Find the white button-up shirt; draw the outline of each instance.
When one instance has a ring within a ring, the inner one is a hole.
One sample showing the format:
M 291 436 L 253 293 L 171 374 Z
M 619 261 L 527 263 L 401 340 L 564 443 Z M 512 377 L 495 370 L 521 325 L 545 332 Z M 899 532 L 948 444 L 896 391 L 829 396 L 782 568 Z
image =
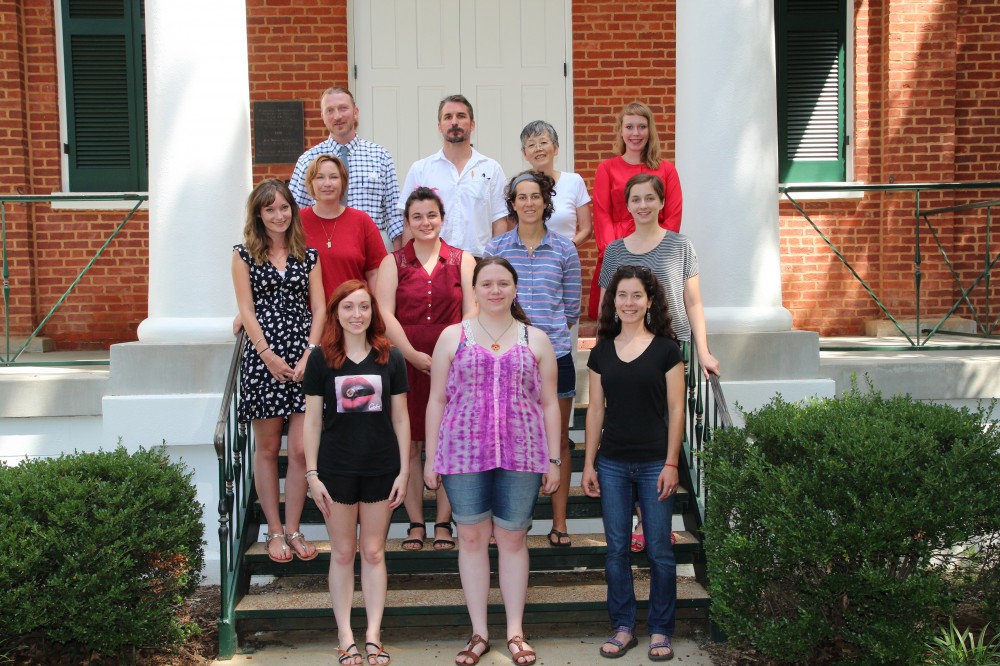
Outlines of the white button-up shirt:
M 477 257 L 482 257 L 487 243 L 492 237 L 492 225 L 494 221 L 506 217 L 508 213 L 504 196 L 506 178 L 500 163 L 473 150 L 472 155 L 461 173 L 452 162 L 445 157 L 443 150 L 416 162 L 411 166 L 401 189 L 398 206 L 401 211 L 410 193 L 419 186 L 434 188 L 444 204 L 445 212 L 441 236 L 449 245 L 459 248 Z

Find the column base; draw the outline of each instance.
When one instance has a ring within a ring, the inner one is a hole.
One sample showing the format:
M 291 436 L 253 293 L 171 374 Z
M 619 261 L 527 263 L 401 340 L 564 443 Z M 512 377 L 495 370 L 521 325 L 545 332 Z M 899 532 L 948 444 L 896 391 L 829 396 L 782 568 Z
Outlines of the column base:
M 233 318 L 225 317 L 149 317 L 138 326 L 138 338 L 141 343 L 166 344 L 216 343 L 233 342 Z

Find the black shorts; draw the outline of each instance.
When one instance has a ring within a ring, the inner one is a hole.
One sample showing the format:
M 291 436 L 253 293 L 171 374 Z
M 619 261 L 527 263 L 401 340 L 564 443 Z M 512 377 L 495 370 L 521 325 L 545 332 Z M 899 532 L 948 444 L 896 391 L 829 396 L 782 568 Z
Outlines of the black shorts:
M 329 495 L 337 503 L 351 505 L 361 502 L 368 503 L 375 503 L 387 500 L 390 495 L 393 483 L 398 475 L 398 471 L 388 474 L 373 476 L 341 475 L 325 475 L 321 473 L 319 478 L 326 488 Z

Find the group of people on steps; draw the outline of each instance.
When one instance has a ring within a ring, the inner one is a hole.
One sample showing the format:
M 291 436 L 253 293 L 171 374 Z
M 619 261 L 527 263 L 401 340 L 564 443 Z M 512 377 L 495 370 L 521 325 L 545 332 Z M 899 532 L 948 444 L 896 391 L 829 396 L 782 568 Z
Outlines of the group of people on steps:
M 402 505 L 411 521 L 402 549 L 457 549 L 460 577 L 471 622 L 471 636 L 454 661 L 474 665 L 492 646 L 487 623 L 491 544 L 498 549 L 500 589 L 507 617 L 505 644 L 515 664 L 534 664 L 537 658 L 522 627 L 529 572 L 527 536 L 539 491 L 552 497 L 551 547 L 571 546 L 565 511 L 571 479 L 569 424 L 576 387 L 575 352 L 581 304 L 581 265 L 577 248 L 595 237 L 599 254 L 587 314 L 598 321 L 597 343 L 588 360 L 590 400 L 586 421 L 583 491 L 601 501 L 607 544 L 608 608 L 614 632 L 600 648 L 600 656 L 618 659 L 638 643 L 629 550 L 647 549 L 650 565 L 649 660 L 672 659 L 676 581 L 671 525 L 684 421 L 684 374 L 680 344 L 693 339 L 703 371 L 718 374 L 719 365 L 708 349 L 696 252 L 680 229 L 682 206 L 680 181 L 674 166 L 662 158 L 652 113 L 641 101 L 625 105 L 615 120 L 615 157 L 598 165 L 592 199 L 581 176 L 554 168 L 560 142 L 555 127 L 544 121 L 530 122 L 520 134 L 522 153 L 530 168 L 508 180 L 499 164 L 472 148 L 473 106 L 461 94 L 444 98 L 437 109 L 442 150 L 412 164 L 400 190 L 390 152 L 357 136 L 359 111 L 349 90 L 331 87 L 321 97 L 322 116 L 331 136 L 301 156 L 288 184 L 272 178 L 257 184 L 247 202 L 243 242 L 233 248 L 232 271 L 239 312 L 234 328 L 245 330 L 238 416 L 253 428 L 255 485 L 267 523 L 265 538 L 268 557 L 277 562 L 315 559 L 319 554 L 300 529 L 307 492 L 322 512 L 330 540 L 329 590 L 339 638 L 338 662 L 348 665 L 391 663 L 380 632 L 387 591 L 386 539 L 392 512 Z M 359 551 L 367 626 L 362 650 L 350 626 L 355 556 Z M 277 460 L 284 434 L 289 452 L 282 523 Z M 435 530 L 429 536 L 423 518 L 424 487 L 437 492 Z

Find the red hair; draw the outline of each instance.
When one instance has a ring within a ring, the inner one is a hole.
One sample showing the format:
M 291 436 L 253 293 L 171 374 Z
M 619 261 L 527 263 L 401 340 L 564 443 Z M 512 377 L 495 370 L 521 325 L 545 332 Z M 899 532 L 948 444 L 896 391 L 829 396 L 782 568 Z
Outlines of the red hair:
M 344 282 L 334 291 L 328 302 L 326 323 L 321 339 L 320 346 L 329 367 L 339 369 L 343 366 L 346 356 L 344 342 L 343 329 L 337 316 L 339 305 L 347 296 L 359 290 L 366 292 L 371 299 L 371 321 L 366 333 L 366 340 L 376 352 L 376 362 L 381 365 L 387 364 L 389 357 L 391 346 L 385 334 L 385 324 L 380 315 L 375 298 L 364 281 L 353 279 Z

